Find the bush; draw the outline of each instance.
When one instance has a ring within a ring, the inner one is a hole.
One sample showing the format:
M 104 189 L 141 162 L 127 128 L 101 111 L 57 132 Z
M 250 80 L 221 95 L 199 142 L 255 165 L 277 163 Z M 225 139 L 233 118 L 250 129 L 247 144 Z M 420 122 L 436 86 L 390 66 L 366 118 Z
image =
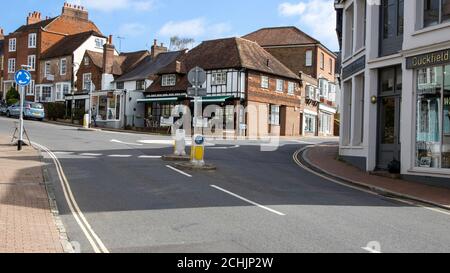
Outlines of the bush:
M 20 100 L 20 95 L 18 91 L 13 87 L 11 87 L 7 93 L 6 96 L 6 101 L 7 105 L 12 105 L 16 103 Z
M 44 106 L 46 114 L 47 119 L 56 121 L 58 119 L 64 119 L 65 117 L 65 104 L 63 103 L 45 103 Z

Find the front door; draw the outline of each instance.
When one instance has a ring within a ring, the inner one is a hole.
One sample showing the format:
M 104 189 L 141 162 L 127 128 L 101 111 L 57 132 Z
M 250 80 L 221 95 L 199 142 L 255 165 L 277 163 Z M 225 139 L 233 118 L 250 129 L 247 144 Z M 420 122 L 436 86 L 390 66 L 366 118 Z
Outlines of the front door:
M 401 160 L 400 156 L 401 152 L 400 131 L 401 99 L 402 79 L 401 67 L 392 67 L 380 70 L 380 86 L 378 114 L 378 143 L 377 168 L 380 169 L 386 170 L 391 162 Z

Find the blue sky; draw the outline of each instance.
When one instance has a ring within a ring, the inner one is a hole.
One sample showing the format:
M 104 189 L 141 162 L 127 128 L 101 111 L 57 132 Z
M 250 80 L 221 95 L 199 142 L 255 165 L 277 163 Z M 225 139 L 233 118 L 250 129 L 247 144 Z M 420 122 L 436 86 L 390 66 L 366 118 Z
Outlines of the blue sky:
M 294 25 L 311 35 L 333 50 L 338 50 L 337 40 L 335 32 L 335 17 L 333 5 L 333 0 L 230 0 L 223 1 L 212 0 L 70 0 L 66 2 L 84 5 L 89 11 L 90 19 L 94 21 L 105 35 L 114 34 L 116 47 L 120 47 L 117 36 L 124 37 L 121 47 L 122 51 L 149 49 L 154 39 L 168 44 L 170 37 L 176 35 L 183 37 L 193 38 L 198 42 L 205 40 L 224 37 L 241 36 L 263 27 L 290 25 Z M 0 21 L 0 27 L 4 28 L 6 33 L 14 30 L 25 22 L 26 14 L 33 11 L 40 11 L 44 17 L 60 15 L 64 0 L 22 0 L 20 1 L 4 1 L 3 8 L 9 12 L 3 12 Z

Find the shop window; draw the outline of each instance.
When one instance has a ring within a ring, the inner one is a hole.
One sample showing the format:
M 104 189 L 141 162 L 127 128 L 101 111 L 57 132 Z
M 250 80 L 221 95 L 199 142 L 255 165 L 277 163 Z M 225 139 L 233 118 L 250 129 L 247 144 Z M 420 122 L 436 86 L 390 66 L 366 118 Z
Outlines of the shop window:
M 417 70 L 417 103 L 416 140 L 417 145 L 416 148 L 416 167 L 429 168 L 441 168 L 450 169 L 450 66 L 440 67 L 425 68 Z
M 305 117 L 305 132 L 310 133 L 315 133 L 316 129 L 316 117 L 312 115 L 306 114 Z

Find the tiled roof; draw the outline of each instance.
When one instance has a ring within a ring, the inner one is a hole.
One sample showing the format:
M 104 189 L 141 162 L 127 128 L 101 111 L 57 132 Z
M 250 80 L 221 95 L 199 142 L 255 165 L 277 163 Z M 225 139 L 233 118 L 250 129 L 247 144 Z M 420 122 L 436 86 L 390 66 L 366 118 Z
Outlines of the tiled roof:
M 49 19 L 43 20 L 37 23 L 28 25 L 23 25 L 13 32 L 21 32 L 36 29 L 44 28 L 46 27 L 55 20 L 60 17 L 55 17 Z
M 151 76 L 156 74 L 162 68 L 173 62 L 177 57 L 181 55 L 184 51 L 177 51 L 173 52 L 168 52 L 159 54 L 154 60 L 151 56 L 145 57 L 142 61 L 137 64 L 134 69 L 133 69 L 116 80 L 120 82 L 123 81 L 134 81 L 147 79 Z
M 256 42 L 263 47 L 268 46 L 298 45 L 309 44 L 316 44 L 320 42 L 302 31 L 296 27 L 292 26 L 282 27 L 264 28 L 256 31 L 247 35 L 243 36 L 243 38 Z
M 181 75 L 177 80 L 176 86 L 172 87 L 161 87 L 161 76 L 154 82 L 147 91 L 151 92 L 166 91 L 184 91 L 189 85 L 186 75 L 188 71 L 196 66 L 201 67 L 206 70 L 225 69 L 233 68 L 238 69 L 244 68 L 265 73 L 299 80 L 298 76 L 291 71 L 279 61 L 255 42 L 240 38 L 227 38 L 217 40 L 205 41 L 166 67 L 160 70 L 159 74 L 168 74 L 173 73 Z M 180 69 L 176 69 L 177 65 Z
M 105 38 L 104 36 L 94 31 L 85 32 L 73 35 L 67 36 L 47 50 L 43 54 L 41 57 L 43 59 L 48 59 L 57 57 L 66 56 L 72 55 L 75 50 L 79 48 L 82 44 L 92 36 L 95 36 Z
M 138 63 L 147 56 L 149 55 L 148 51 L 136 51 L 138 52 L 123 53 L 118 56 L 114 56 L 113 73 L 115 75 L 120 76 L 134 68 L 136 65 Z M 91 59 L 94 65 L 102 69 L 103 67 L 103 53 L 95 52 L 87 50 L 86 52 Z

